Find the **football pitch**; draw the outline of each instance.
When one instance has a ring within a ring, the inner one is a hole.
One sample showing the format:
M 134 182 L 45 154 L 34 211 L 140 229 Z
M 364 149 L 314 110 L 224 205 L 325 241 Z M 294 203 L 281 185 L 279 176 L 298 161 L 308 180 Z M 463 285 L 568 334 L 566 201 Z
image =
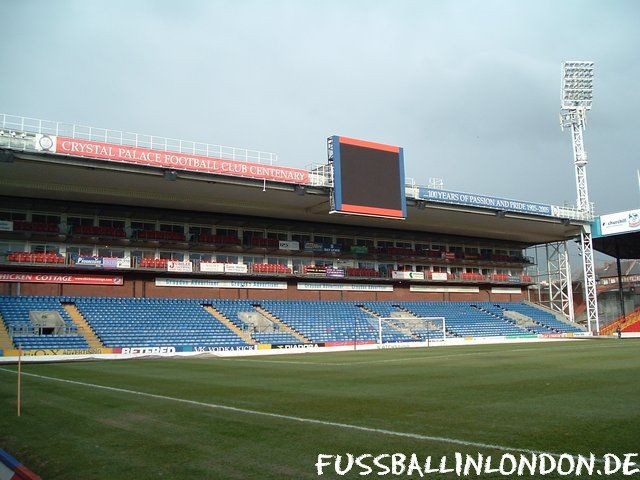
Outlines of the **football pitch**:
M 16 365 L 0 365 L 0 445 L 45 479 L 237 479 L 364 478 L 355 467 L 343 477 L 337 475 L 332 462 L 319 478 L 316 465 L 319 455 L 351 455 L 416 454 L 423 462 L 426 457 L 453 459 L 455 453 L 496 457 L 536 453 L 596 455 L 638 453 L 640 442 L 640 340 L 590 340 L 582 341 L 344 352 L 252 357 L 159 359 L 41 364 L 23 364 L 22 417 L 16 417 Z M 461 478 L 454 473 L 432 473 L 428 478 Z M 499 473 L 484 474 L 477 478 L 506 478 Z M 635 478 L 620 474 L 602 478 Z M 550 474 L 543 478 L 575 478 Z M 375 470 L 368 477 L 379 478 Z M 417 473 L 406 478 L 421 478 Z

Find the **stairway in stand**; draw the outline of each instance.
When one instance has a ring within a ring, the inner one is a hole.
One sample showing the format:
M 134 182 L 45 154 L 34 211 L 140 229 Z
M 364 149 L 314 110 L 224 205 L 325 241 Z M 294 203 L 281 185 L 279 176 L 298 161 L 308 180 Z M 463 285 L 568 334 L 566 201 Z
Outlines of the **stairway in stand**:
M 309 339 L 285 323 L 277 317 L 265 309 L 260 306 L 253 306 L 257 311 L 275 324 L 279 326 L 280 331 L 288 333 L 292 335 L 304 343 L 313 343 Z
M 216 309 L 212 305 L 206 304 L 202 306 L 206 311 L 226 326 L 247 343 L 253 345 L 257 343 L 251 336 L 249 332 L 242 330 L 232 322 L 223 314 Z
M 0 314 L 0 349 L 3 350 L 15 349 L 16 348 L 13 344 L 5 325 L 4 320 Z
M 71 303 L 63 303 L 62 305 L 65 310 L 73 322 L 78 328 L 78 333 L 82 334 L 90 348 L 105 348 L 105 346 L 96 335 L 93 330 L 75 304 Z

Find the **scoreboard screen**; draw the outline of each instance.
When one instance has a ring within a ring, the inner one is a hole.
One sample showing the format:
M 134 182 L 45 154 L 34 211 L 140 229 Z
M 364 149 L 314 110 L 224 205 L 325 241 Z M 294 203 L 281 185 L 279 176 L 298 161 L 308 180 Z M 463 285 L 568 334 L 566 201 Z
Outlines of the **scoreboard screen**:
M 399 147 L 339 136 L 333 136 L 328 139 L 329 151 L 329 161 L 333 163 L 334 180 L 332 212 L 402 219 L 406 218 L 405 183 L 403 157 L 403 149 Z

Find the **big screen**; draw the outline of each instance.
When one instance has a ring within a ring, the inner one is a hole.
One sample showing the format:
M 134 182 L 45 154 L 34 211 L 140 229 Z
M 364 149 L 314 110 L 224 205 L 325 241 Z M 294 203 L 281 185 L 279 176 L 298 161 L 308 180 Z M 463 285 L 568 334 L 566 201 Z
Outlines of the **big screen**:
M 329 156 L 334 166 L 333 211 L 339 213 L 386 217 L 404 219 L 406 215 L 406 207 L 404 185 L 403 149 L 400 147 L 339 136 L 334 136 L 329 139 L 330 149 Z

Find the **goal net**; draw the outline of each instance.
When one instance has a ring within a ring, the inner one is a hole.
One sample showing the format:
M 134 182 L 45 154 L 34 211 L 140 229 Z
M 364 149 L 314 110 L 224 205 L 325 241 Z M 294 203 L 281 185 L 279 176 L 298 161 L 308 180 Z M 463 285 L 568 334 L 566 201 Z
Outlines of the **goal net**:
M 378 317 L 378 336 L 377 340 L 379 344 L 393 342 L 406 341 L 406 337 L 410 337 L 412 341 L 422 341 L 427 343 L 444 341 L 446 337 L 446 322 L 445 317 L 413 317 L 395 316 L 393 317 Z

